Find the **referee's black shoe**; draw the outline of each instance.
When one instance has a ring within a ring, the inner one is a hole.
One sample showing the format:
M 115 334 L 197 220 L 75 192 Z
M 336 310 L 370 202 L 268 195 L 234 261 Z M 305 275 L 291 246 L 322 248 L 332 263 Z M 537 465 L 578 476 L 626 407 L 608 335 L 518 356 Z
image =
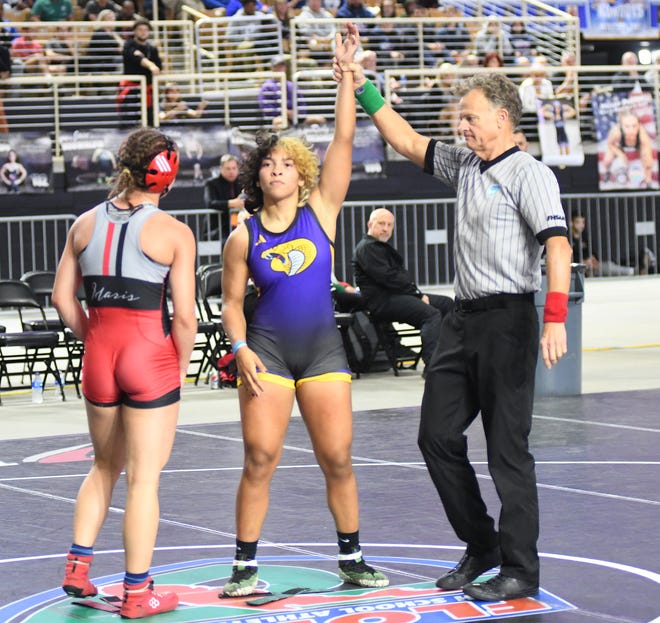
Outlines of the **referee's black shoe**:
M 476 579 L 484 572 L 501 563 L 501 556 L 499 547 L 483 554 L 476 556 L 465 553 L 457 565 L 450 571 L 436 581 L 436 587 L 447 590 L 455 590 L 461 588 Z
M 538 593 L 539 589 L 538 583 L 529 582 L 516 578 L 499 574 L 482 583 L 469 583 L 463 587 L 463 593 L 479 601 L 496 602 L 534 596 Z

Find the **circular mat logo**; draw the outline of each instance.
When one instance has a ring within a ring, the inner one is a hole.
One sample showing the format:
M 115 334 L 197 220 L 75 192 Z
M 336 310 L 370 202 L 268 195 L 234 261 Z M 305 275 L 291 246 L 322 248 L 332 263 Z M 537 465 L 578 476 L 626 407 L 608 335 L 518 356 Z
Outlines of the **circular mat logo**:
M 431 581 L 373 589 L 358 588 L 342 590 L 344 586 L 335 573 L 312 567 L 283 564 L 292 562 L 314 564 L 314 556 L 274 556 L 260 558 L 259 583 L 254 594 L 248 597 L 228 598 L 218 597 L 231 572 L 231 559 L 205 559 L 154 568 L 152 572 L 159 592 L 175 591 L 180 599 L 178 609 L 158 617 L 165 623 L 209 623 L 230 621 L 234 623 L 277 623 L 281 621 L 301 623 L 412 623 L 417 621 L 435 623 L 506 618 L 574 608 L 570 604 L 541 590 L 538 597 L 490 604 L 465 600 L 462 591 L 439 591 Z M 70 623 L 74 621 L 117 622 L 122 593 L 122 574 L 93 579 L 99 589 L 98 597 L 77 599 L 66 597 L 59 588 L 18 601 L 0 609 L 0 621 L 14 623 L 28 620 L 32 623 Z M 425 559 L 374 556 L 369 559 L 376 564 L 421 564 L 442 567 L 442 563 Z

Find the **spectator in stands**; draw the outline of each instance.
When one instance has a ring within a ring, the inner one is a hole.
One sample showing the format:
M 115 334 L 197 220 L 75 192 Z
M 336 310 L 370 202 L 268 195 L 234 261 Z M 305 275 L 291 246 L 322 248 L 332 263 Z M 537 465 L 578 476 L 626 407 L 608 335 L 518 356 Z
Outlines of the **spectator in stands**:
M 506 59 L 508 64 L 514 62 L 516 57 L 531 57 L 533 54 L 534 43 L 531 35 L 527 32 L 525 24 L 523 21 L 517 21 L 510 25 L 509 38 L 513 51 L 512 58 Z
M 518 128 L 513 132 L 513 137 L 516 145 L 518 146 L 521 151 L 528 151 L 529 145 L 527 138 L 525 134 L 522 129 Z
M 115 12 L 110 9 L 105 9 L 97 15 L 97 26 L 89 40 L 85 55 L 81 61 L 81 67 L 84 72 L 91 74 L 109 74 L 120 73 L 123 66 L 122 62 L 123 40 L 115 30 Z M 92 85 L 92 94 L 96 94 L 112 85 L 99 83 Z
M 378 58 L 376 53 L 370 50 L 365 50 L 357 61 L 363 68 L 369 77 L 377 86 L 380 92 L 384 92 L 385 88 L 385 73 L 379 69 L 378 62 Z M 390 103 L 395 108 L 404 101 L 400 97 L 396 91 L 401 88 L 401 82 L 394 76 L 390 76 Z
M 207 8 L 212 8 L 213 5 L 225 8 L 225 17 L 232 17 L 243 10 L 244 6 L 242 0 L 204 0 L 204 3 Z M 256 0 L 256 11 L 260 13 L 267 13 L 269 9 L 268 5 L 261 4 L 260 0 Z M 245 13 L 241 13 L 242 16 Z
M 121 5 L 120 10 L 116 13 L 116 17 L 117 21 L 130 21 L 132 22 L 136 19 L 140 17 L 136 12 L 135 3 L 131 0 L 124 0 Z
M 103 10 L 108 9 L 112 10 L 116 15 L 122 8 L 112 0 L 88 0 L 84 8 L 83 19 L 87 21 L 93 21 L 97 20 L 99 13 Z
M 395 5 L 394 0 L 382 0 L 379 22 L 372 28 L 369 34 L 369 46 L 377 55 L 379 64 L 383 69 L 407 66 L 419 66 L 417 38 L 410 40 L 406 37 L 406 33 L 402 27 L 389 19 L 395 16 Z
M 588 235 L 586 232 L 586 220 L 584 215 L 574 212 L 571 216 L 571 239 L 573 252 L 572 259 L 573 263 L 580 263 L 586 266 L 586 276 L 630 276 L 634 274 L 634 268 L 623 266 L 611 261 L 600 261 L 590 246 Z
M 4 25 L 14 20 L 9 20 L 4 17 L 4 11 L 6 5 L 0 2 L 0 45 L 9 47 L 11 43 L 18 35 L 18 30 L 13 26 Z
M 278 23 L 280 28 L 282 40 L 283 49 L 286 53 L 290 50 L 290 25 L 291 15 L 288 0 L 274 0 L 273 7 L 273 16 Z
M 28 175 L 27 171 L 21 162 L 16 150 L 10 149 L 7 154 L 7 160 L 0 168 L 0 179 L 7 189 L 9 193 L 19 193 L 19 187 L 26 181 Z
M 163 18 L 167 20 L 180 20 L 184 18 L 183 10 L 184 0 L 160 0 L 165 10 L 164 13 Z M 194 4 L 192 0 L 190 2 L 191 6 Z M 202 3 L 199 3 L 199 7 L 203 6 Z
M 422 39 L 423 47 L 421 51 L 422 55 L 420 59 L 420 38 L 418 22 L 408 24 L 404 21 L 397 29 L 405 42 L 400 46 L 407 60 L 407 64 L 417 68 L 423 65 L 433 65 L 437 54 L 443 55 L 444 43 L 436 36 L 433 23 L 428 25 L 429 30 L 424 33 Z M 403 17 L 412 19 L 411 21 L 428 16 L 428 10 L 420 4 L 418 0 L 405 0 Z
M 40 73 L 47 74 L 47 69 L 43 47 L 34 37 L 34 31 L 29 28 L 22 28 L 19 36 L 12 41 L 10 51 L 12 59 L 16 62 L 17 68 L 19 72 L 32 73 Z
M 245 203 L 238 180 L 239 172 L 239 161 L 237 157 L 231 154 L 224 154 L 220 159 L 220 169 L 218 175 L 206 181 L 204 188 L 204 207 L 208 210 L 213 210 L 218 213 L 209 216 L 207 230 L 204 237 L 209 240 L 226 240 L 230 232 L 238 223 L 237 214 L 245 208 Z
M 404 0 L 403 4 L 404 8 L 404 16 L 407 17 L 423 18 L 428 16 L 428 12 L 426 8 L 416 0 Z
M 152 86 L 153 76 L 159 75 L 162 68 L 162 62 L 157 47 L 149 42 L 151 27 L 149 21 L 145 19 L 137 19 L 133 26 L 133 37 L 125 41 L 123 48 L 123 74 L 128 75 L 144 75 L 147 83 L 146 101 L 147 107 L 147 124 L 153 126 L 153 101 Z M 117 102 L 119 109 L 120 121 L 124 127 L 137 125 L 139 121 L 140 83 L 122 80 L 120 84 Z
M 653 67 L 644 72 L 644 78 L 647 84 L 655 86 L 656 82 L 658 78 L 658 73 L 660 69 L 660 50 L 656 50 L 651 55 L 652 59 L 652 63 Z
M 256 65 L 261 70 L 260 63 L 261 56 L 254 49 L 259 39 L 265 32 L 265 22 L 275 20 L 271 15 L 267 15 L 258 10 L 257 0 L 241 0 L 242 8 L 233 15 L 227 30 L 227 38 L 235 46 L 233 63 L 235 67 L 244 63 L 252 69 Z M 251 54 L 257 61 L 247 61 Z
M 32 19 L 38 21 L 48 21 L 50 22 L 72 20 L 73 8 L 71 0 L 36 0 L 32 8 Z
M 373 12 L 375 17 L 384 18 L 389 18 L 393 19 L 398 17 L 397 12 L 397 7 L 396 0 L 379 0 L 377 4 L 371 7 L 371 11 Z
M 330 56 L 327 52 L 331 51 L 334 40 L 336 29 L 335 25 L 331 23 L 319 23 L 314 21 L 320 19 L 328 19 L 333 18 L 332 13 L 323 7 L 323 0 L 307 0 L 307 3 L 302 8 L 296 19 L 296 30 L 300 35 L 301 42 L 306 42 L 309 48 L 309 54 L 316 64 L 326 65 Z M 301 20 L 309 20 L 306 23 Z
M 71 37 L 69 28 L 65 26 L 60 26 L 51 31 L 51 36 L 46 43 L 44 51 L 48 74 L 60 74 L 74 71 L 73 70 L 75 51 L 69 42 Z
M 463 68 L 467 68 L 472 67 L 476 68 L 480 66 L 480 62 L 479 57 L 476 53 L 468 51 L 460 58 L 459 66 Z
M 554 96 L 552 84 L 547 77 L 547 72 L 546 65 L 537 62 L 530 67 L 529 76 L 522 81 L 519 87 L 519 93 L 522 103 L 523 109 L 523 113 L 530 113 L 537 114 L 537 99 L 552 99 Z
M 444 55 L 446 60 L 458 65 L 460 58 L 471 45 L 472 41 L 469 33 L 464 23 L 460 19 L 462 15 L 461 10 L 456 6 L 451 5 L 444 7 L 443 18 L 452 20 L 440 22 L 435 29 L 435 37 L 444 44 Z M 429 25 L 425 25 L 425 42 L 427 38 L 426 31 Z
M 319 116 L 306 116 L 307 109 L 305 101 L 300 90 L 294 90 L 294 85 L 290 80 L 286 79 L 286 100 L 287 108 L 285 121 L 282 111 L 281 92 L 281 81 L 276 78 L 269 78 L 260 87 L 258 98 L 259 108 L 266 122 L 278 129 L 285 127 L 295 121 L 294 98 L 296 99 L 298 118 L 303 119 L 305 123 L 324 123 L 325 119 Z M 289 55 L 277 55 L 271 59 L 271 71 L 286 74 Z
M 12 19 L 4 21 L 23 21 L 31 19 L 31 10 L 33 2 L 32 0 L 6 0 L 2 3 L 5 10 L 10 11 L 12 15 Z
M 499 21 L 495 20 L 487 20 L 482 27 L 476 34 L 474 42 L 474 50 L 482 60 L 487 52 L 496 51 L 504 58 L 511 58 L 513 55 L 513 48 L 506 32 L 502 29 Z
M 433 89 L 438 92 L 443 99 L 444 103 L 438 114 L 438 126 L 433 134 L 435 138 L 444 142 L 451 144 L 459 142 L 462 138 L 458 131 L 458 100 L 453 96 L 453 92 L 456 82 L 456 75 L 455 66 L 449 62 L 444 62 L 439 66 L 438 80 Z
M 422 32 L 424 51 L 424 65 L 428 67 L 437 66 L 443 62 L 452 60 L 447 50 L 445 39 L 449 34 L 442 29 L 438 28 L 438 24 L 432 23 L 424 23 Z
M 571 97 L 575 94 L 575 90 L 577 85 L 577 74 L 574 68 L 576 65 L 577 61 L 575 53 L 571 51 L 566 51 L 562 53 L 561 60 L 561 66 L 564 72 L 564 79 L 557 87 L 555 90 L 555 96 L 567 96 Z
M 351 20 L 365 18 L 374 18 L 374 13 L 365 5 L 364 0 L 344 0 L 343 4 L 340 6 L 335 15 L 338 18 L 346 18 Z M 369 30 L 369 26 L 362 24 L 357 24 L 362 37 Z M 364 40 L 362 44 L 367 44 Z
M 642 73 L 636 68 L 639 64 L 638 58 L 636 53 L 632 51 L 627 51 L 622 55 L 621 62 L 622 69 L 613 74 L 611 81 L 614 92 L 622 92 L 629 93 L 632 91 L 640 91 L 648 88 Z
M 482 66 L 488 68 L 494 68 L 503 67 L 504 63 L 498 52 L 494 51 L 486 53 L 483 58 L 482 62 Z
M 365 5 L 364 0 L 344 0 L 343 2 L 336 12 L 335 17 L 340 18 L 348 18 L 352 19 L 363 18 L 372 18 L 376 15 Z
M 449 297 L 431 294 L 425 294 L 421 292 L 404 266 L 403 258 L 389 242 L 394 230 L 394 215 L 386 208 L 378 208 L 371 213 L 367 225 L 367 232 L 356 248 L 352 260 L 355 282 L 366 302 L 367 308 L 375 321 L 407 323 L 421 330 L 422 342 L 422 359 L 427 364 L 436 342 L 437 334 L 442 318 L 453 306 L 453 300 Z
M 163 90 L 163 97 L 160 108 L 159 117 L 161 123 L 181 119 L 199 119 L 208 105 L 208 100 L 201 100 L 197 106 L 193 108 L 186 101 L 182 99 L 180 88 L 177 84 L 166 84 Z

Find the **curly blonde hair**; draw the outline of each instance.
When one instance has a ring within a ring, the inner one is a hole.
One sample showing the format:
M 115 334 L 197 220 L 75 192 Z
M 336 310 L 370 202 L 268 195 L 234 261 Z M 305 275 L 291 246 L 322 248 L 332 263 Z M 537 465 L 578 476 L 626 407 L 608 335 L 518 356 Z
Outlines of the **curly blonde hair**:
M 292 158 L 303 183 L 300 189 L 298 205 L 304 205 L 318 182 L 320 165 L 319 158 L 309 145 L 302 138 L 291 136 L 281 136 L 269 130 L 262 130 L 257 133 L 256 138 L 257 145 L 247 156 L 241 166 L 241 171 L 239 181 L 247 197 L 246 208 L 250 213 L 255 213 L 263 207 L 263 192 L 259 185 L 259 172 L 264 159 L 276 148 L 282 149 Z

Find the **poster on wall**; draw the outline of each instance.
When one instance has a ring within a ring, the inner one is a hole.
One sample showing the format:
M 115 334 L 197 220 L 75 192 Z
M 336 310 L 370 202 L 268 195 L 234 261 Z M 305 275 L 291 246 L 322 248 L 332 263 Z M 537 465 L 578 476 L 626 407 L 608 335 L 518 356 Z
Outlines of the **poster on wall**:
M 577 112 L 570 98 L 537 99 L 538 123 L 538 131 L 543 163 L 549 166 L 582 166 L 584 162 L 584 155 L 577 117 Z
M 384 144 L 381 136 L 375 126 L 368 120 L 358 120 L 353 143 L 353 153 L 352 160 L 353 166 L 352 179 L 358 179 L 368 177 L 382 173 L 385 156 Z M 312 124 L 292 127 L 284 131 L 284 134 L 300 137 L 313 148 L 322 163 L 334 132 L 334 124 Z M 234 127 L 230 137 L 230 152 L 242 159 L 256 145 L 253 133 L 249 133 Z
M 630 93 L 597 93 L 593 95 L 592 102 L 598 145 L 599 190 L 635 190 L 660 188 L 658 169 L 658 157 L 656 143 L 656 124 L 652 94 L 634 91 Z
M 0 194 L 20 194 L 53 192 L 52 175 L 53 171 L 52 154 L 52 142 L 50 137 L 42 134 L 20 133 L 3 134 L 0 140 Z
M 382 173 L 382 164 L 385 159 L 384 143 L 380 134 L 371 121 L 363 119 L 357 121 L 353 144 L 353 166 L 352 179 L 359 179 Z M 303 138 L 314 148 L 322 163 L 334 132 L 334 124 L 299 125 L 292 131 Z
M 122 142 L 129 132 L 120 130 L 91 130 L 61 133 L 60 144 L 65 163 L 65 171 L 68 190 L 106 189 L 116 166 L 116 154 Z M 165 132 L 178 145 L 180 154 L 180 166 L 175 185 L 179 187 L 203 186 L 206 180 L 211 177 L 213 168 L 218 166 L 220 157 L 229 150 L 229 131 L 223 126 L 192 127 L 188 126 L 168 126 Z
M 588 0 L 586 13 L 587 23 L 582 32 L 585 38 L 598 39 L 616 38 L 639 39 L 654 38 L 658 37 L 658 29 L 652 14 L 652 5 L 654 11 L 656 6 L 651 4 L 650 0 Z

